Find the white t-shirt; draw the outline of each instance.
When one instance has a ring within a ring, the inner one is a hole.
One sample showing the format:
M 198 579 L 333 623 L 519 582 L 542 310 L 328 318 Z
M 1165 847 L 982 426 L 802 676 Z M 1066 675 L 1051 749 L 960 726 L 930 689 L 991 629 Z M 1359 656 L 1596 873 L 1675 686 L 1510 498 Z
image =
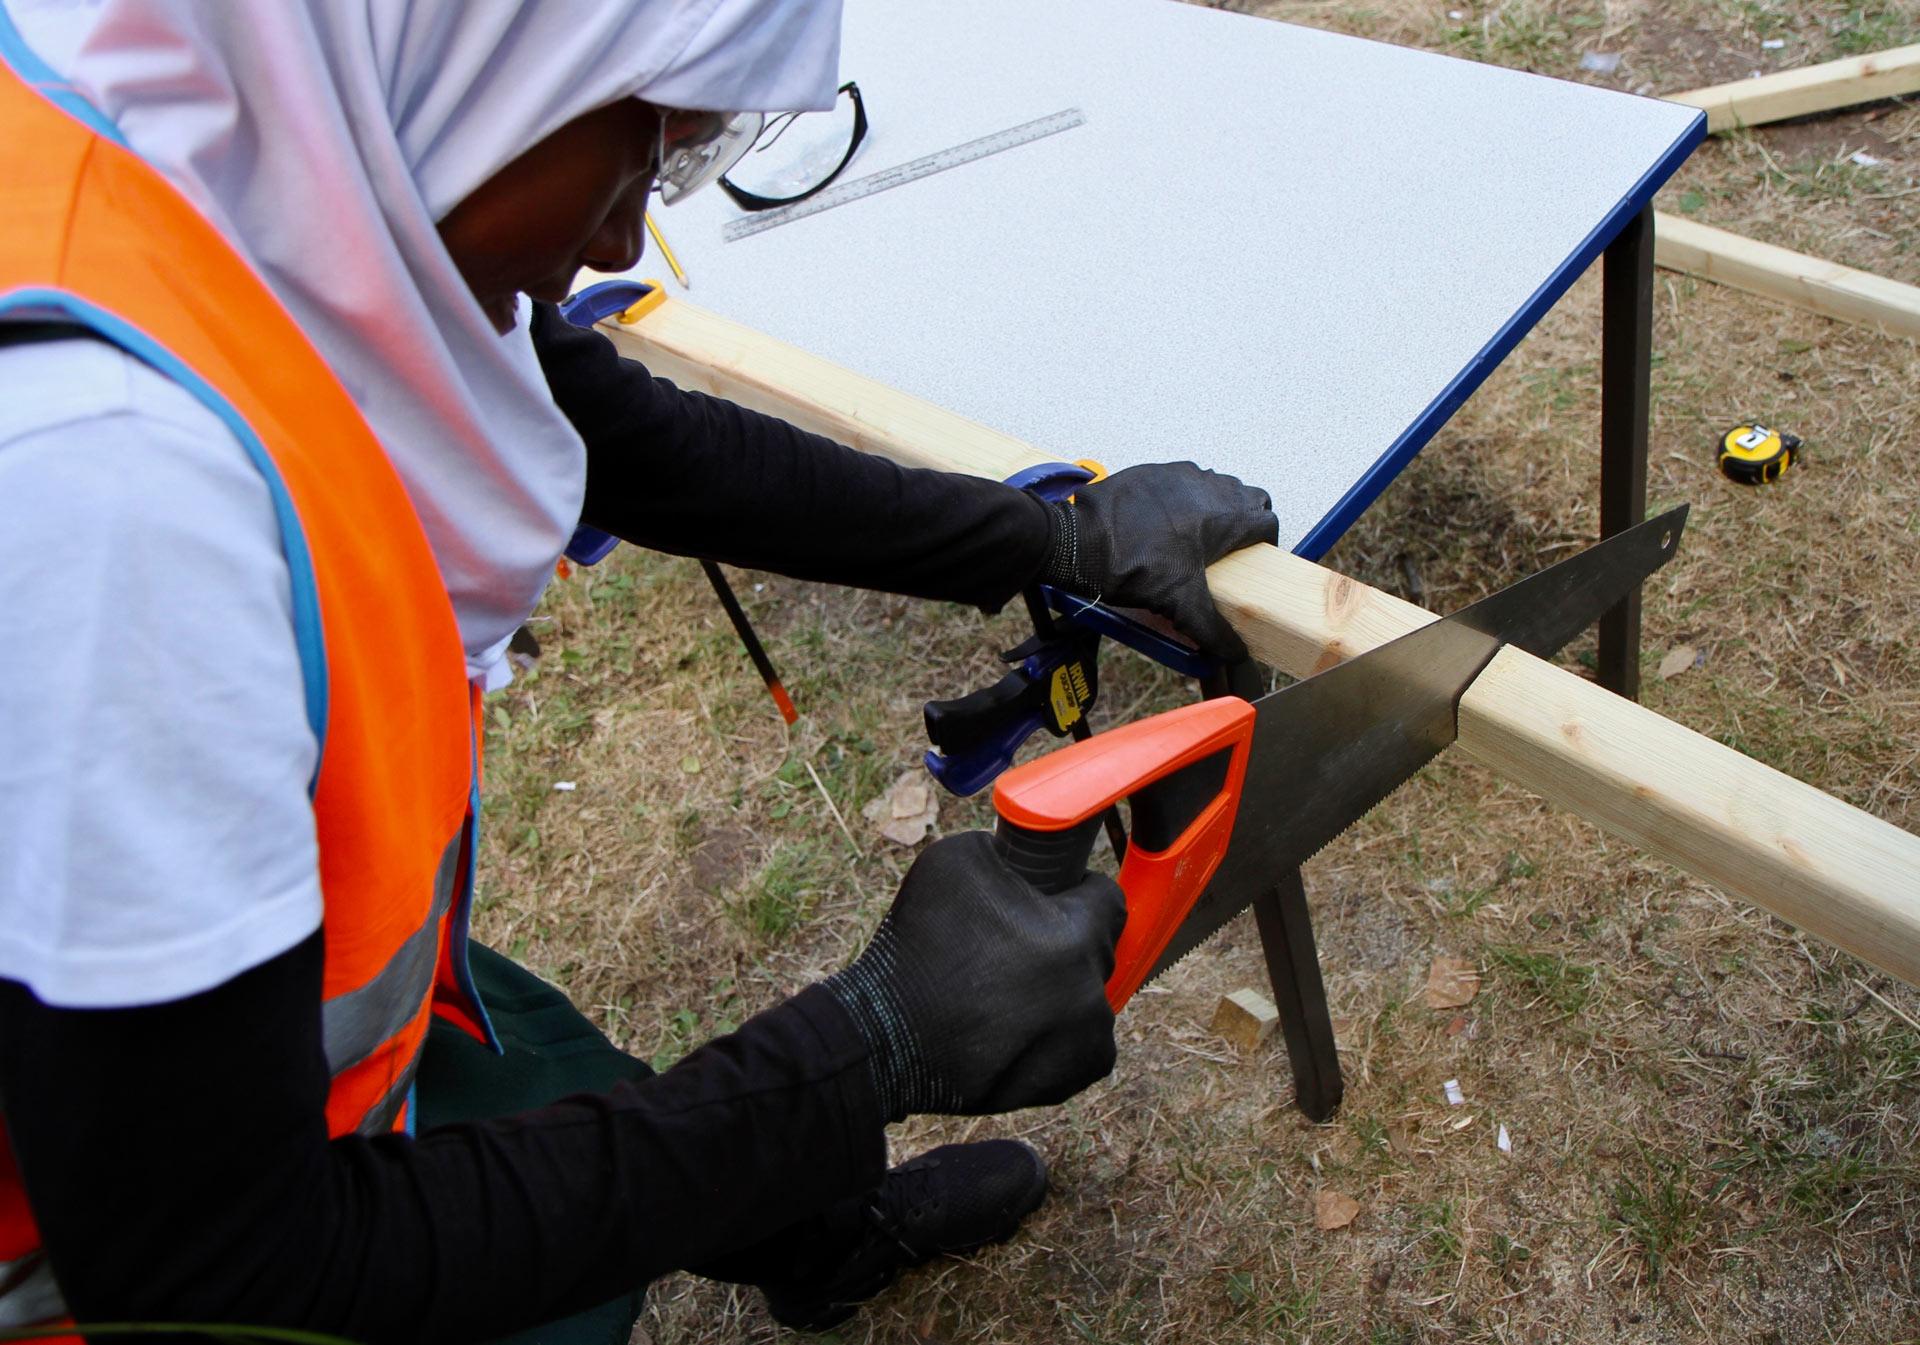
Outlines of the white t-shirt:
M 309 791 L 319 752 L 307 720 L 285 559 L 265 482 L 229 429 L 182 388 L 106 342 L 81 339 L 0 347 L 0 830 L 0 977 L 26 983 L 43 1002 L 62 1007 L 118 1007 L 163 1002 L 206 990 L 294 946 L 321 925 L 318 850 Z

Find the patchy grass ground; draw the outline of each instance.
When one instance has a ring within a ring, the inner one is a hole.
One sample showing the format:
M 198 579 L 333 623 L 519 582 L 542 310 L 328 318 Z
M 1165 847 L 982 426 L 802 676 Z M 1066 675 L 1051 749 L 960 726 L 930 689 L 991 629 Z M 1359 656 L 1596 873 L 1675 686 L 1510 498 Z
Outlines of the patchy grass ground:
M 920 1274 L 841 1331 L 845 1341 L 1887 1341 L 1920 1339 L 1920 1291 L 1910 1262 L 1920 1222 L 1920 995 L 1448 755 L 1379 809 L 1307 872 L 1349 1088 L 1338 1118 L 1310 1127 L 1292 1110 L 1283 1051 L 1237 1052 L 1205 1027 L 1222 992 L 1264 983 L 1257 938 L 1244 920 L 1135 1001 L 1115 1076 L 1065 1108 L 970 1124 L 915 1121 L 894 1137 L 898 1154 L 960 1135 L 1022 1134 L 1049 1156 L 1056 1195 L 1016 1243 Z M 859 810 L 918 760 L 920 703 L 996 676 L 991 653 L 1022 638 L 1021 623 L 751 574 L 734 577 L 805 717 L 784 730 L 693 564 L 629 550 L 555 588 L 542 612 L 540 669 L 491 701 L 481 934 L 565 986 L 627 1048 L 661 1063 L 849 959 L 886 906 L 912 852 L 877 836 Z M 1904 827 L 1920 828 L 1919 348 L 1661 272 L 1657 280 L 1652 503 L 1693 502 L 1687 546 L 1648 594 L 1646 700 L 1660 711 Z M 1369 582 L 1448 610 L 1556 558 L 1595 530 L 1599 301 L 1591 278 L 1572 292 L 1328 559 Z M 1920 39 L 1920 2 L 1380 3 L 1246 5 L 1258 13 L 1654 93 Z M 1920 283 L 1920 99 L 1713 141 L 1663 194 L 1662 208 Z M 641 1329 L 653 1342 L 765 1341 L 781 1334 L 751 1295 L 680 1277 L 659 1285 Z M 1758 413 L 1807 437 L 1806 464 L 1767 490 L 1740 490 L 1717 476 L 1710 447 L 1718 428 Z M 1170 676 L 1109 655 L 1101 716 L 1109 724 L 1184 698 Z M 1428 1010 L 1420 994 L 1435 955 L 1472 960 L 1485 983 L 1465 1010 Z M 1320 1232 L 1313 1211 L 1323 1190 L 1361 1203 L 1351 1226 Z M 1684 643 L 1704 659 L 1668 681 L 1652 674 L 1665 650 Z M 941 832 L 983 824 L 982 806 L 945 801 Z M 1584 51 L 1623 54 L 1611 76 L 1580 72 Z

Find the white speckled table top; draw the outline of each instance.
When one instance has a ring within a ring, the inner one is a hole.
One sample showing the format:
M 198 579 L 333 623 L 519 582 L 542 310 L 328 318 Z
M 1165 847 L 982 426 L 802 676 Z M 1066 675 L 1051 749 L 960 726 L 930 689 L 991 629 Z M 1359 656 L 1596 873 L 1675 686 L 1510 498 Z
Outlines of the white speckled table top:
M 1282 543 L 1316 556 L 1334 540 L 1675 169 L 1704 133 L 1695 109 L 1168 0 L 848 0 L 841 70 L 864 92 L 872 130 L 846 176 L 861 176 L 1071 107 L 1083 110 L 1087 124 L 729 243 L 721 230 L 742 212 L 715 188 L 655 216 L 691 280 L 688 300 L 1038 445 L 1061 459 L 1094 457 L 1113 467 L 1186 456 L 1269 488 L 1282 520 Z M 667 275 L 652 246 L 634 275 Z

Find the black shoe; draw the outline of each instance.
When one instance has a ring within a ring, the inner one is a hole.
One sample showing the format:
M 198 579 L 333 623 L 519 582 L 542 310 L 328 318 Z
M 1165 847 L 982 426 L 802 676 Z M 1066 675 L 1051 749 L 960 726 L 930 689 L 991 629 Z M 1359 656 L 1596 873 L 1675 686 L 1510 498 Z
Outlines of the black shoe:
M 917 1266 L 943 1254 L 962 1254 L 1011 1238 L 1026 1215 L 1042 1204 L 1048 1189 L 1046 1167 L 1038 1152 L 1020 1141 L 995 1140 L 938 1147 L 889 1171 L 881 1186 L 867 1198 L 848 1246 L 816 1274 L 782 1283 L 761 1285 L 773 1318 L 796 1331 L 824 1331 L 846 1320 L 864 1302 L 888 1286 L 900 1270 Z

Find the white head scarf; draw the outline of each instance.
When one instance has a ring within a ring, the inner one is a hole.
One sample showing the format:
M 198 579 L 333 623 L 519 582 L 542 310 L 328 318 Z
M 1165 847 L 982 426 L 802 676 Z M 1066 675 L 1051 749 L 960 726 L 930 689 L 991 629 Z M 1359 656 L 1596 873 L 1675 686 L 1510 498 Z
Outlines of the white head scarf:
M 374 429 L 412 497 L 452 599 L 473 675 L 503 682 L 502 648 L 535 604 L 578 519 L 585 483 L 584 447 L 551 400 L 523 320 L 505 338 L 495 333 L 440 242 L 435 223 L 497 170 L 574 117 L 629 96 L 685 109 L 771 111 L 830 107 L 836 86 L 841 0 L 239 0 L 101 0 L 76 12 L 69 1 L 41 55 L 104 110 L 139 153 L 182 189 L 263 276 L 341 378 Z M 32 0 L 9 0 L 33 41 Z

